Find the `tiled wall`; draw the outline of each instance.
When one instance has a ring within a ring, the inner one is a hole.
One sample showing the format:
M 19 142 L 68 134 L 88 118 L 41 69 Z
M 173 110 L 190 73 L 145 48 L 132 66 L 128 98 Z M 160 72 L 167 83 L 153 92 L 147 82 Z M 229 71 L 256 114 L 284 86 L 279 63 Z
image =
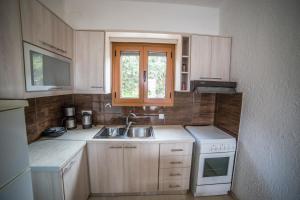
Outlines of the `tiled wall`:
M 81 124 L 81 110 L 93 110 L 93 124 L 98 125 L 120 125 L 125 123 L 125 118 L 130 111 L 134 112 L 140 116 L 144 116 L 146 118 L 134 120 L 139 124 L 166 125 L 210 125 L 214 124 L 226 131 L 236 135 L 238 134 L 239 123 L 241 102 L 241 94 L 232 95 L 210 94 L 175 93 L 174 103 L 173 107 L 112 107 L 109 108 L 104 105 L 111 102 L 111 95 L 95 95 L 79 94 L 37 98 L 29 99 L 29 107 L 25 108 L 26 123 L 27 129 L 28 143 L 34 141 L 40 137 L 40 133 L 45 129 L 52 126 L 60 126 L 63 115 L 62 112 L 62 106 L 73 103 L 76 107 L 76 115 L 78 124 Z M 158 113 L 162 113 L 166 116 L 164 120 L 158 119 Z
M 214 125 L 223 130 L 233 135 L 238 136 L 239 130 L 240 119 L 242 102 L 242 96 L 241 92 L 236 94 L 217 94 L 216 97 L 216 108 L 214 121 Z
M 146 115 L 144 119 L 138 119 L 135 121 L 139 124 L 151 124 L 156 125 L 169 124 L 182 124 L 180 125 L 189 124 L 200 124 L 202 125 L 213 124 L 214 115 L 215 109 L 215 94 L 209 94 L 195 95 L 194 98 L 192 93 L 175 93 L 174 103 L 174 107 L 145 107 L 147 108 L 140 107 L 119 107 L 105 108 L 105 104 L 111 102 L 111 95 L 88 95 L 74 94 L 74 103 L 76 106 L 77 114 L 77 118 L 80 123 L 81 116 L 81 110 L 93 110 L 93 122 L 96 124 L 124 124 L 125 116 L 131 111 L 139 115 Z M 163 120 L 158 119 L 159 112 L 165 114 L 165 119 Z
M 27 133 L 28 142 L 30 143 L 34 141 L 40 137 L 40 133 L 45 129 L 52 126 L 61 126 L 62 112 L 61 107 L 66 104 L 72 104 L 73 100 L 72 95 L 63 95 L 61 96 L 45 97 L 28 99 L 29 105 L 28 107 L 25 107 L 25 117 L 26 121 Z

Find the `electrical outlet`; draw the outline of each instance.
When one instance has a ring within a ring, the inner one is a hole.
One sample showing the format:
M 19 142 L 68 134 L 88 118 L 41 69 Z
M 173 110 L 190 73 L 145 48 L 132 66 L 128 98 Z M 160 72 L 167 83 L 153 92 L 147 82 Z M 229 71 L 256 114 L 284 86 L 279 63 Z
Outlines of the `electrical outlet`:
M 165 118 L 164 114 L 159 114 L 158 118 L 164 120 L 162 119 L 166 119 Z
M 91 114 L 92 116 L 92 111 L 90 110 L 82 110 L 81 113 L 82 114 L 85 112 Z

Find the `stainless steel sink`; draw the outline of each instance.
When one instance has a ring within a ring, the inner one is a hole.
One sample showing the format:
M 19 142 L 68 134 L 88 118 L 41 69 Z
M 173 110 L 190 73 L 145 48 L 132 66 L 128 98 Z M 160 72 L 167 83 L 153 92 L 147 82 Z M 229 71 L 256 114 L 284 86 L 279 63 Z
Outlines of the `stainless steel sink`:
M 128 131 L 126 131 L 126 128 L 122 127 L 104 127 L 92 138 L 97 139 L 112 139 L 117 138 L 115 139 L 128 138 L 149 138 L 154 137 L 153 130 L 154 129 L 150 126 L 133 126 L 128 129 Z
M 104 127 L 92 138 L 96 139 L 105 138 L 121 138 L 125 136 L 125 128 L 117 127 Z
M 132 127 L 128 130 L 127 135 L 130 138 L 148 138 L 153 136 L 153 131 L 152 127 Z

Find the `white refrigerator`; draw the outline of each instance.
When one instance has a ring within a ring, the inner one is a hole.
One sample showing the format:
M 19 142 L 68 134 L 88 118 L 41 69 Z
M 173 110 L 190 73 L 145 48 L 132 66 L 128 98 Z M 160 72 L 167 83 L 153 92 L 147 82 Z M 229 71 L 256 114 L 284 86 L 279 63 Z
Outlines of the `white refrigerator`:
M 33 200 L 33 193 L 32 186 L 31 173 L 29 165 L 28 146 L 27 142 L 25 120 L 24 107 L 21 106 L 20 101 L 17 102 L 16 105 L 12 102 L 13 106 L 7 106 L 8 102 L 4 100 L 0 100 L 0 157 L 1 161 L 0 168 L 0 200 Z

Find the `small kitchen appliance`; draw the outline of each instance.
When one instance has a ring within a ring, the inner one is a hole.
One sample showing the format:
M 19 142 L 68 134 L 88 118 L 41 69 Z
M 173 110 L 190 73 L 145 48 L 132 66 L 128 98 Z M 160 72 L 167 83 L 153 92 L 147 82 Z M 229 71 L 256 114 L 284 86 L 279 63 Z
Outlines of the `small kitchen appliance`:
M 236 145 L 236 139 L 223 131 L 213 126 L 186 126 L 185 128 L 193 135 L 196 140 L 196 144 L 194 147 L 193 159 L 194 159 L 192 170 L 192 192 L 194 196 L 200 196 L 221 195 L 226 194 L 230 191 L 232 176 L 235 155 Z
M 82 115 L 82 125 L 83 129 L 87 129 L 92 127 L 92 116 L 91 112 L 83 112 Z
M 75 106 L 66 106 L 62 108 L 64 109 L 63 110 L 64 116 L 63 123 L 66 129 L 75 129 L 77 127 L 75 113 L 76 113 L 75 110 Z

